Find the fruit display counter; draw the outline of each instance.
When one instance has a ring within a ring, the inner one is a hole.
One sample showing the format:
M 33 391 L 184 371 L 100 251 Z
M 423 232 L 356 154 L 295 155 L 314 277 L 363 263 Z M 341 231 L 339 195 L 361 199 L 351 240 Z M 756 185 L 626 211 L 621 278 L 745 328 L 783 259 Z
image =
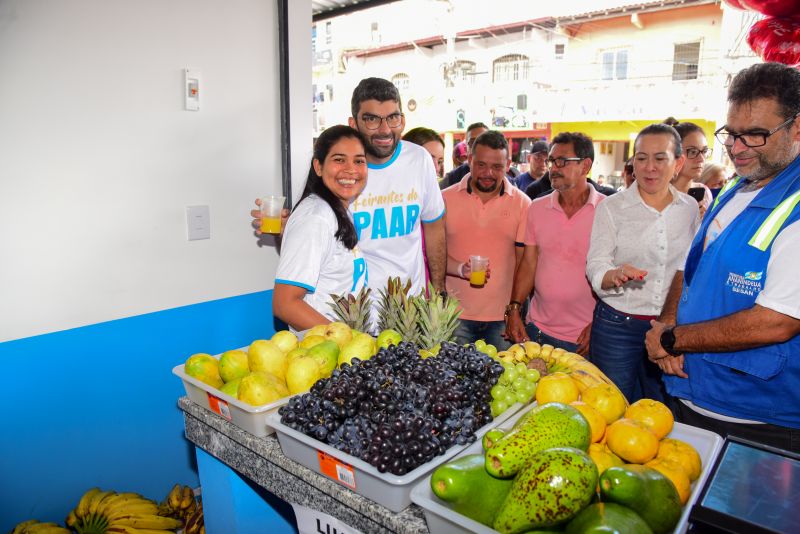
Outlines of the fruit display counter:
M 364 533 L 396 532 L 401 533 L 428 533 L 422 509 L 414 505 L 395 513 L 367 498 L 350 491 L 331 479 L 310 470 L 291 460 L 284 455 L 275 436 L 256 437 L 223 418 L 193 402 L 186 397 L 181 397 L 177 404 L 184 414 L 185 436 L 194 445 L 212 456 L 235 472 L 245 476 L 259 486 L 285 501 L 321 511 Z M 230 517 L 231 511 L 215 514 L 215 508 L 226 504 L 215 501 L 205 492 L 206 525 L 209 532 L 229 532 L 229 524 L 215 524 L 219 517 Z M 200 468 L 201 482 L 204 477 L 202 464 Z

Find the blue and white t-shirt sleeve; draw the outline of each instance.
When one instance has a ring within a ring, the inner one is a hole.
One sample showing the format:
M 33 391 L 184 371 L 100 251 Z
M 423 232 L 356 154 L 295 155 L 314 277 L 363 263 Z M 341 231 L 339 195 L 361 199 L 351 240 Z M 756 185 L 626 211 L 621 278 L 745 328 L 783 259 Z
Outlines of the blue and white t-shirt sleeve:
M 315 215 L 304 213 L 302 219 L 290 220 L 283 237 L 279 262 L 276 273 L 275 284 L 284 284 L 304 288 L 311 294 L 316 291 L 320 276 L 321 266 L 330 252 L 330 248 L 335 238 L 329 226 L 324 219 Z
M 423 193 L 422 198 L 423 206 L 422 204 L 421 221 L 424 223 L 430 223 L 441 219 L 445 212 L 445 205 L 436 175 L 436 172 L 430 157 L 427 157 L 423 163 L 424 172 L 422 182 Z

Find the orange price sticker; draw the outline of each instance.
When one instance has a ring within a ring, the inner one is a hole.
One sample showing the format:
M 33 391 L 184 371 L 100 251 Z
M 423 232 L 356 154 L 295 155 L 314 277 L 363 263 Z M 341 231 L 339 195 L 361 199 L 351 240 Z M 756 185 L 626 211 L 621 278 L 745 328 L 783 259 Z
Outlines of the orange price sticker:
M 327 476 L 349 487 L 354 490 L 356 489 L 354 470 L 351 466 L 340 461 L 334 457 L 321 451 L 317 451 L 320 468 L 321 472 Z
M 230 421 L 232 418 L 230 410 L 227 402 L 209 393 L 207 393 L 209 404 L 210 409 L 214 412 Z

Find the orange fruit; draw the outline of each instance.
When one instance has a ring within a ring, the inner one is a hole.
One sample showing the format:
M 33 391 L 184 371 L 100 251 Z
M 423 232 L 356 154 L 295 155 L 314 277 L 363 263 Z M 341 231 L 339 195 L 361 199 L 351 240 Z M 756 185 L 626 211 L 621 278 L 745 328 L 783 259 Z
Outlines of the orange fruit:
M 670 433 L 674 424 L 674 418 L 672 413 L 666 405 L 658 401 L 651 399 L 642 399 L 629 406 L 625 412 L 624 417 L 638 421 L 642 423 L 646 426 L 655 434 L 658 439 L 662 439 Z
M 698 452 L 688 443 L 679 440 L 666 438 L 660 441 L 657 458 L 670 458 L 674 460 L 682 466 L 691 481 L 695 481 L 700 476 L 702 467 L 702 462 Z
M 589 424 L 591 429 L 591 443 L 597 443 L 602 439 L 606 429 L 607 424 L 605 418 L 596 409 L 582 401 L 575 401 L 569 404 L 577 409 L 585 417 Z
M 581 394 L 581 400 L 590 405 L 603 415 L 608 425 L 622 417 L 625 412 L 627 405 L 626 399 L 616 387 L 609 384 L 599 384 L 588 388 Z
M 616 421 L 609 426 L 606 432 L 606 446 L 614 453 L 621 458 L 630 463 L 643 464 L 655 458 L 659 448 L 658 438 L 644 425 L 637 421 L 623 418 Z
M 665 457 L 658 458 L 658 457 L 644 464 L 648 467 L 658 470 L 672 482 L 676 489 L 680 498 L 682 505 L 686 504 L 691 493 L 691 483 L 687 474 L 681 464 L 671 458 Z
M 578 400 L 580 394 L 578 388 L 570 377 L 566 374 L 562 372 L 557 372 L 540 378 L 536 390 L 536 401 L 540 405 L 550 402 L 559 402 L 567 404 Z
M 597 467 L 598 471 L 598 475 L 603 473 L 608 468 L 614 466 L 620 466 L 624 465 L 624 462 L 604 445 L 597 443 L 592 443 L 589 447 L 588 453 Z

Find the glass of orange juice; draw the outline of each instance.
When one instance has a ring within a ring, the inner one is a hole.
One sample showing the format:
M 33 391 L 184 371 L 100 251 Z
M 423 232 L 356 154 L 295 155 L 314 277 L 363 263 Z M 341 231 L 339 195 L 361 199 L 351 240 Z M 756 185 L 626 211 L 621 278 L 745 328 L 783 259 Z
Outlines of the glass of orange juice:
M 280 234 L 281 230 L 281 213 L 285 200 L 285 196 L 266 196 L 261 199 L 261 224 L 260 231 L 263 233 Z
M 486 270 L 488 266 L 489 257 L 484 257 L 477 255 L 472 255 L 470 258 L 470 285 L 473 287 L 483 287 L 486 282 Z

